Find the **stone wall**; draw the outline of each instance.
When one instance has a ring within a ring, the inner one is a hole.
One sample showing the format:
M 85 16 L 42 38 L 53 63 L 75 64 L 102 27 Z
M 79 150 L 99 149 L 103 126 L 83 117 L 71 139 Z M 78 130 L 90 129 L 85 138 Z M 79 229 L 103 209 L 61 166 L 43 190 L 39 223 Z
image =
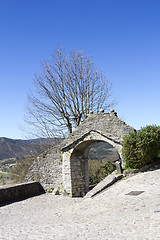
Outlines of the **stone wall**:
M 91 146 L 97 142 L 108 142 L 118 151 L 120 158 L 116 160 L 121 161 L 121 156 L 122 142 L 124 137 L 130 132 L 135 130 L 124 122 L 119 119 L 116 112 L 115 113 L 113 109 L 110 113 L 90 114 L 74 131 L 70 136 L 59 145 L 52 148 L 44 157 L 44 154 L 38 157 L 31 166 L 27 175 L 25 181 L 35 180 L 40 182 L 45 189 L 45 190 L 49 190 L 51 188 L 58 189 L 62 192 L 66 192 L 68 194 L 72 196 L 83 196 L 88 190 L 88 163 L 87 159 L 89 150 Z
M 109 141 L 109 139 L 116 143 L 122 144 L 123 139 L 129 132 L 134 131 L 135 131 L 135 129 L 119 119 L 117 113 L 113 111 L 112 109 L 110 113 L 90 114 L 88 116 L 74 131 L 63 143 L 62 151 L 63 150 L 67 149 L 65 148 L 73 147 L 73 144 L 77 145 L 77 141 L 81 140 L 86 135 L 91 131 L 96 131 L 107 137 Z
M 32 182 L 28 183 L 25 183 L 16 185 L 9 187 L 4 188 L 0 188 L 0 204 L 4 204 L 15 201 L 31 197 L 44 193 L 45 193 L 44 189 L 43 188 L 40 184 L 39 182 Z
M 52 191 L 54 189 L 62 189 L 62 154 L 60 150 L 60 145 L 56 145 L 58 146 L 52 148 L 52 149 L 45 153 L 37 157 L 31 166 L 28 173 L 25 178 L 24 180 L 25 182 L 32 181 L 39 181 L 45 190 L 46 191 L 50 190 L 52 187 Z
M 122 142 L 124 137 L 130 132 L 135 131 L 134 128 L 129 126 L 118 118 L 117 114 L 113 109 L 110 113 L 90 114 L 86 120 L 78 127 L 75 130 L 63 143 L 62 152 L 63 150 L 63 170 L 62 174 L 63 178 L 63 186 L 65 191 L 70 195 L 74 197 L 83 196 L 87 193 L 89 188 L 88 183 L 88 153 L 90 149 L 95 143 L 100 142 L 106 142 L 112 145 L 116 149 L 119 154 L 119 157 L 115 163 L 118 172 L 121 173 L 122 151 Z

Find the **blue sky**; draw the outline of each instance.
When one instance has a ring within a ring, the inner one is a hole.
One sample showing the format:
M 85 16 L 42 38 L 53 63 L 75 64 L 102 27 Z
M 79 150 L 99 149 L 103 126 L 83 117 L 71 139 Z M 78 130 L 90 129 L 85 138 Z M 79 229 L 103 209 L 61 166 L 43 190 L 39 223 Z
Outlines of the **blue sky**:
M 137 129 L 150 124 L 155 124 L 160 125 L 160 93 L 160 20 L 160 1 L 150 0 L 61 0 L 0 0 L 0 137 L 19 138 L 23 138 L 24 115 L 27 102 L 27 94 L 33 87 L 34 74 L 41 72 L 41 61 L 44 59 L 50 59 L 51 55 L 55 50 L 58 45 L 62 45 L 66 51 L 84 49 L 94 58 L 96 65 L 104 71 L 108 80 L 112 82 L 113 87 L 112 91 L 114 96 L 119 102 L 115 109 L 118 113 L 119 117 L 127 123 Z

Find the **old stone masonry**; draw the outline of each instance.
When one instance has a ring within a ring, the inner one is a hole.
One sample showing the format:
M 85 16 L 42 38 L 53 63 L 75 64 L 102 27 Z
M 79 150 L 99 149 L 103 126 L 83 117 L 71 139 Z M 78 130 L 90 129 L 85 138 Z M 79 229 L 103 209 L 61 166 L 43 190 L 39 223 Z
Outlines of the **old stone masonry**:
M 101 110 L 100 114 L 89 114 L 87 118 L 80 124 L 70 136 L 57 146 L 52 148 L 45 156 L 39 156 L 34 162 L 30 168 L 25 180 L 26 181 L 34 180 L 38 180 L 46 190 L 52 189 L 57 190 L 73 197 L 84 196 L 88 191 L 88 155 L 89 151 L 94 144 L 100 142 L 106 142 L 112 145 L 117 151 L 119 156 L 115 163 L 119 172 L 120 170 L 120 165 L 122 161 L 122 142 L 124 137 L 130 132 L 136 130 L 129 126 L 118 118 L 117 113 L 113 110 L 109 113 L 105 113 Z

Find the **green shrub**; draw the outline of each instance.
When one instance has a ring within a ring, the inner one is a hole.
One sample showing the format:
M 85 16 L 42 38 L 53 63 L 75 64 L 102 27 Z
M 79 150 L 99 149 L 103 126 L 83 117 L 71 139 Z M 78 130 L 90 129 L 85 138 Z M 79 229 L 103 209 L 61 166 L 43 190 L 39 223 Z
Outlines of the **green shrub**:
M 160 152 L 160 126 L 156 126 L 154 125 L 152 126 L 147 126 L 136 132 L 131 132 L 128 136 L 124 138 L 122 146 L 122 152 L 123 158 L 125 165 L 125 167 L 134 168 L 140 168 L 151 163 L 155 161 L 157 157 Z
M 112 162 L 107 162 L 107 163 L 100 166 L 93 174 L 89 176 L 89 185 L 93 185 L 97 184 L 101 181 L 108 175 L 110 174 L 116 169 L 115 164 L 111 163 Z

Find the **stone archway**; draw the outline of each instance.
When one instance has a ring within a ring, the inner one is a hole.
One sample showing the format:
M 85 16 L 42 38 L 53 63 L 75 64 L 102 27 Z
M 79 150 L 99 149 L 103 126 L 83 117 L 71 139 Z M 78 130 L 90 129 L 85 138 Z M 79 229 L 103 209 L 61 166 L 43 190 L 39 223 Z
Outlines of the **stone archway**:
M 68 151 L 64 151 L 63 156 L 63 183 L 64 189 L 67 193 L 73 197 L 76 197 L 83 196 L 89 191 L 88 170 L 88 154 L 91 147 L 95 144 L 100 142 L 104 142 L 108 143 L 114 147 L 117 151 L 119 153 L 119 157 L 116 162 L 116 164 L 121 164 L 121 144 L 110 139 L 109 139 L 98 132 L 96 131 L 91 131 L 79 141 L 76 145 L 69 149 L 65 149 Z
M 98 114 L 89 114 L 85 120 L 76 128 L 72 134 L 59 145 L 52 148 L 51 150 L 47 155 L 45 161 L 43 157 L 38 156 L 35 160 L 30 168 L 28 173 L 25 178 L 26 181 L 29 181 L 33 178 L 35 178 L 35 174 L 39 176 L 39 179 L 44 188 L 48 190 L 51 188 L 59 189 L 60 191 L 65 193 L 71 196 L 82 196 L 87 191 L 87 187 L 86 183 L 87 175 L 83 173 L 87 172 L 87 165 L 83 165 L 82 170 L 73 166 L 82 163 L 77 159 L 85 159 L 92 144 L 98 142 L 106 142 L 112 145 L 116 149 L 119 154 L 119 161 L 116 162 L 117 166 L 120 166 L 121 161 L 123 162 L 121 153 L 123 138 L 130 132 L 136 131 L 135 129 L 119 119 L 116 112 L 112 109 L 110 113 L 105 113 L 102 111 Z M 76 185 L 76 181 L 81 181 L 83 186 Z M 80 170 L 83 174 L 79 174 Z M 84 179 L 84 175 L 85 175 L 85 182 Z
M 100 141 L 97 140 L 87 140 L 89 141 L 85 141 L 77 145 L 76 147 L 73 151 L 70 158 L 71 168 L 72 190 L 72 196 L 84 196 L 89 190 L 88 168 L 88 153 L 93 144 L 94 144 Z
M 91 147 L 97 143 L 103 142 L 105 141 L 99 140 L 87 140 L 77 145 L 75 149 L 73 151 L 70 158 L 71 173 L 72 187 L 72 196 L 75 197 L 80 196 L 84 196 L 89 190 L 89 184 L 88 165 L 88 154 Z M 121 163 L 121 159 L 117 157 L 116 162 L 118 162 L 120 165 Z
M 87 162 L 88 154 L 90 147 L 97 142 L 106 142 L 110 144 L 118 151 L 119 157 L 116 162 L 117 170 L 120 171 L 120 167 L 122 160 L 122 153 L 121 155 L 123 137 L 127 135 L 130 131 L 136 131 L 131 127 L 127 125 L 122 121 L 118 118 L 117 114 L 112 109 L 111 113 L 92 114 L 88 116 L 88 118 L 77 128 L 75 130 L 64 143 L 64 145 L 61 150 L 62 150 L 63 154 L 62 174 L 63 180 L 63 191 L 67 194 L 74 197 L 84 196 L 88 189 L 88 166 Z

